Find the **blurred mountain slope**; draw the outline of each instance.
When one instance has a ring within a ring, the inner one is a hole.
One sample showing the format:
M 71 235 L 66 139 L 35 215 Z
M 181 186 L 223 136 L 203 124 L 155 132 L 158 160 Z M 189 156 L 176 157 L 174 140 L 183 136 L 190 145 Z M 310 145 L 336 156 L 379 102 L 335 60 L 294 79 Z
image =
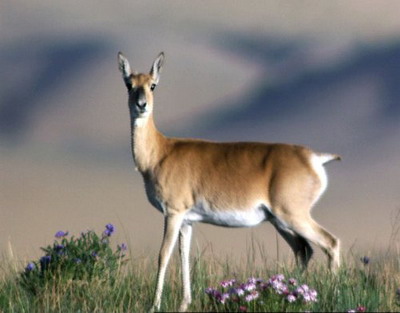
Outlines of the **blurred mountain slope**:
M 8 239 L 22 256 L 32 255 L 60 229 L 76 232 L 90 228 L 101 228 L 108 222 L 116 223 L 119 240 L 128 240 L 136 253 L 158 252 L 162 229 L 162 216 L 147 203 L 140 175 L 134 171 L 130 153 L 129 123 L 126 92 L 117 68 L 116 55 L 119 50 L 125 53 L 135 70 L 147 71 L 158 52 L 165 51 L 167 58 L 155 99 L 155 117 L 160 130 L 169 135 L 231 141 L 281 141 L 309 145 L 316 150 L 340 153 L 344 162 L 328 164 L 330 187 L 313 212 L 321 223 L 342 239 L 345 247 L 354 243 L 367 248 L 385 245 L 390 232 L 390 212 L 399 207 L 400 166 L 399 124 L 400 38 L 399 1 L 352 1 L 340 2 L 298 1 L 243 2 L 213 1 L 169 2 L 147 1 L 103 3 L 94 0 L 69 2 L 8 0 L 0 3 L 0 167 L 0 251 L 6 251 Z M 261 226 L 256 229 L 229 230 L 203 225 L 196 229 L 200 249 L 212 240 L 217 251 L 242 255 L 252 234 L 263 243 L 272 257 L 275 252 L 275 233 L 271 226 Z M 153 235 L 159 228 L 159 237 Z

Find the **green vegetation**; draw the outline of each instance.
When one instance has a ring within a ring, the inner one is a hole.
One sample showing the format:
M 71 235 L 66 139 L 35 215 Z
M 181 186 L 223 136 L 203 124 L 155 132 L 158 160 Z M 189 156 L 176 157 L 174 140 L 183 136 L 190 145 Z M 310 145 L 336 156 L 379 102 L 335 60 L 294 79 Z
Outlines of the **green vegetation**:
M 343 311 L 400 311 L 400 259 L 398 254 L 376 253 L 367 256 L 347 254 L 338 273 L 333 275 L 317 260 L 312 262 L 308 270 L 302 273 L 293 264 L 279 264 L 253 265 L 251 257 L 240 265 L 227 260 L 222 261 L 215 256 L 208 256 L 197 255 L 192 258 L 192 286 L 193 302 L 189 309 L 191 311 L 243 312 L 284 311 Z M 109 223 L 102 235 L 98 235 L 91 231 L 82 234 L 78 237 L 70 237 L 64 232 L 58 232 L 53 244 L 43 248 L 44 256 L 27 264 L 19 264 L 15 261 L 4 258 L 0 263 L 0 312 L 144 312 L 151 306 L 156 278 L 156 259 L 148 257 L 126 260 L 124 243 L 112 250 L 110 241 L 114 228 Z M 182 295 L 180 277 L 179 260 L 172 260 L 167 277 L 161 311 L 175 311 L 179 306 Z

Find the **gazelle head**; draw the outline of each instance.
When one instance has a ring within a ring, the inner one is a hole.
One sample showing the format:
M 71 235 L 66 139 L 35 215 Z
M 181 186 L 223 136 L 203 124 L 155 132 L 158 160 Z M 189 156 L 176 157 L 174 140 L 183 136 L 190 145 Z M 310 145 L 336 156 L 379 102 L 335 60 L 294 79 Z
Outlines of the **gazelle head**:
M 161 69 L 164 63 L 164 52 L 160 53 L 153 63 L 149 74 L 138 73 L 134 71 L 132 71 L 129 63 L 126 57 L 119 51 L 118 56 L 119 69 L 122 73 L 123 79 L 128 90 L 129 96 L 129 106 L 131 114 L 134 119 L 147 117 L 153 112 L 153 92 L 159 81 Z

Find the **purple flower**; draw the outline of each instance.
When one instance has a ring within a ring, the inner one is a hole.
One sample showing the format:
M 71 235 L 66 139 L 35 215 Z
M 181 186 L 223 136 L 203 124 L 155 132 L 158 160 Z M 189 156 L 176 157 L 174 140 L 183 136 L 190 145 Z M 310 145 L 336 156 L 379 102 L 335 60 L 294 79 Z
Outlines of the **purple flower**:
M 294 294 L 297 295 L 301 295 L 303 298 L 305 302 L 317 302 L 317 291 L 313 289 L 311 289 L 306 285 L 302 285 L 295 290 Z
M 240 312 L 247 312 L 247 307 L 245 306 L 240 306 L 239 309 Z
M 288 288 L 286 284 L 281 281 L 275 280 L 274 280 L 270 282 L 270 286 L 275 290 L 277 294 L 284 294 L 288 293 Z
M 240 296 L 244 295 L 245 291 L 241 288 L 231 288 L 229 291 L 229 293 L 239 296 Z
M 67 230 L 66 232 L 62 231 L 58 231 L 57 233 L 56 231 L 55 237 L 57 238 L 61 238 L 67 236 L 69 232 Z
M 40 263 L 42 271 L 46 270 L 51 261 L 51 256 L 47 255 L 40 258 Z
M 278 294 L 287 294 L 288 292 L 288 288 L 284 281 L 285 278 L 283 274 L 273 275 L 268 281 L 267 284 L 274 289 L 277 293 Z
M 241 288 L 246 291 L 251 291 L 256 289 L 256 285 L 253 283 L 245 283 L 247 284 L 243 284 L 242 283 Z
M 311 302 L 311 297 L 309 293 L 304 293 L 303 296 L 303 298 L 305 302 Z
M 63 245 L 57 244 L 59 245 L 55 245 L 54 247 L 54 251 L 59 255 L 61 255 L 65 253 L 66 252 L 62 250 L 66 247 Z
M 224 304 L 227 299 L 229 299 L 230 296 L 229 293 L 223 293 L 219 299 L 218 299 L 220 303 Z
M 273 276 L 272 276 L 269 281 L 281 281 L 285 280 L 285 276 L 282 274 L 278 274 Z
M 306 285 L 304 284 L 296 288 L 295 293 L 298 295 L 303 295 L 309 291 L 309 287 Z
M 362 306 L 358 306 L 356 309 L 356 312 L 366 312 L 366 307 Z
M 318 294 L 316 290 L 312 289 L 309 292 L 310 300 L 313 302 L 317 302 L 317 296 Z
M 26 266 L 25 270 L 26 272 L 30 272 L 36 268 L 35 264 L 34 263 L 30 263 Z
M 209 295 L 212 295 L 214 293 L 215 289 L 213 288 L 209 287 L 205 289 L 205 293 Z
M 361 261 L 364 265 L 368 265 L 370 262 L 370 258 L 367 256 L 363 256 L 365 257 L 360 258 Z
M 288 302 L 292 303 L 292 302 L 296 301 L 297 298 L 296 297 L 294 294 L 289 294 L 286 298 Z
M 225 288 L 233 286 L 233 284 L 237 281 L 234 279 L 232 279 L 230 280 L 223 281 L 219 284 L 224 288 Z
M 222 293 L 219 291 L 213 288 L 206 288 L 205 291 L 205 293 L 209 295 L 209 296 L 213 298 L 218 302 L 224 304 L 227 299 L 229 299 L 230 295 L 229 293 Z
M 118 250 L 121 251 L 126 251 L 127 249 L 127 245 L 124 243 L 120 244 L 122 245 L 118 245 Z
M 77 265 L 78 264 L 82 263 L 82 260 L 79 258 L 75 258 L 74 261 Z
M 299 287 L 305 292 L 308 292 L 310 289 L 308 285 L 304 284 Z
M 248 279 L 247 283 L 255 284 L 262 283 L 263 281 L 263 279 L 259 278 L 252 277 Z
M 257 291 L 253 291 L 252 293 L 245 296 L 245 300 L 246 302 L 250 302 L 253 301 L 259 297 L 259 293 Z
M 293 278 L 290 278 L 288 281 L 290 285 L 296 286 L 297 284 L 297 280 Z
M 111 224 L 110 223 L 105 226 L 106 228 L 106 229 L 103 233 L 103 235 L 110 237 L 114 232 L 115 231 L 115 227 Z

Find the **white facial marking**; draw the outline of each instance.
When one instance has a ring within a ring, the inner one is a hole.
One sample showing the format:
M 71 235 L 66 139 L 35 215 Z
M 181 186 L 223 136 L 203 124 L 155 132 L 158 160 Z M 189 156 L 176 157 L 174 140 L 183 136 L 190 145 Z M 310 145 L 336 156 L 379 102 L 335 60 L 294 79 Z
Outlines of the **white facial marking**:
M 135 119 L 135 127 L 141 127 L 145 126 L 145 125 L 147 121 L 147 120 L 146 116 L 142 117 L 139 117 Z

